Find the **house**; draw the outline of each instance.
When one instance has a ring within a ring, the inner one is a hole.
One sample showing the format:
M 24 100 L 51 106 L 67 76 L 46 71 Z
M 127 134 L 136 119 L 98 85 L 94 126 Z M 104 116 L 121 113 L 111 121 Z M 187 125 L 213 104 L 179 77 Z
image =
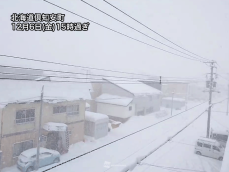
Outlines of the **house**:
M 145 115 L 160 110 L 160 96 L 161 92 L 160 91 L 145 84 L 141 82 L 134 80 L 118 80 L 116 79 L 104 78 L 102 83 L 96 83 L 96 85 L 92 82 L 92 86 L 94 89 L 94 93 L 92 93 L 98 97 L 94 97 L 95 101 L 94 106 L 97 112 L 108 115 L 110 119 L 118 121 L 124 122 L 134 115 Z
M 97 102 L 97 111 L 98 113 L 102 113 L 108 115 L 110 119 L 117 120 L 117 121 L 126 122 L 131 116 L 135 115 L 135 106 L 133 103 L 133 98 L 125 97 L 118 96 L 104 93 L 105 94 L 102 94 L 94 100 Z
M 41 126 L 42 128 L 42 146 L 54 149 L 57 148 L 50 146 L 53 141 L 52 137 L 61 137 L 66 144 L 67 149 L 69 144 L 72 144 L 83 140 L 84 136 L 84 123 L 86 103 L 86 99 L 91 99 L 88 87 L 90 86 L 82 84 L 78 85 L 74 83 L 60 83 L 21 81 L 4 81 L 6 80 L 0 82 L 0 101 L 2 105 L 1 122 L 1 141 L 2 161 L 2 168 L 7 167 L 15 164 L 17 160 L 18 155 L 23 151 L 37 146 L 38 131 L 40 112 L 40 95 L 42 86 L 44 85 L 43 110 Z M 60 128 L 64 128 L 64 130 L 59 130 Z
M 108 131 L 108 125 L 109 119 L 107 115 L 97 113 L 86 111 L 85 114 L 85 135 L 88 136 L 92 137 L 96 139 L 102 138 L 103 137 L 107 135 Z

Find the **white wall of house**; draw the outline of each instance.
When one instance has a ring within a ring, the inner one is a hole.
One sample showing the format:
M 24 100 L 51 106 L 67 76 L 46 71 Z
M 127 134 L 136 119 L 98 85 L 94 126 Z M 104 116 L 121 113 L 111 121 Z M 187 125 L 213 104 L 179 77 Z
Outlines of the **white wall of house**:
M 98 103 L 97 104 L 97 112 L 100 113 L 105 114 L 109 116 L 121 118 L 128 118 L 134 115 L 135 113 L 135 107 L 132 103 L 128 106 L 127 107 L 115 105 L 110 104 Z M 129 110 L 129 107 L 132 107 L 132 110 Z

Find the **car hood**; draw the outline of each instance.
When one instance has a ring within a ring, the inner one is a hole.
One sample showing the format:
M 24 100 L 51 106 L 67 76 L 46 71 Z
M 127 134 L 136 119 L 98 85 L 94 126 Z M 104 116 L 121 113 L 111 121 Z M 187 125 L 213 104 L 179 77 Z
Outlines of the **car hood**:
M 32 160 L 30 160 L 30 159 L 22 155 L 20 155 L 18 159 L 18 161 L 23 162 L 21 163 L 26 163 Z

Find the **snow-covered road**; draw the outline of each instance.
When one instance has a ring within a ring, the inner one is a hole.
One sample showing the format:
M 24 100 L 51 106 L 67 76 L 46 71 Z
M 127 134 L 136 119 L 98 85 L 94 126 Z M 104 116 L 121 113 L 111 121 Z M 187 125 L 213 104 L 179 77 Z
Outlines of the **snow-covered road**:
M 152 166 L 151 165 L 176 168 L 195 170 L 199 171 L 214 172 L 219 172 L 221 166 L 221 162 L 215 159 L 210 158 L 197 155 L 194 152 L 194 148 L 195 142 L 199 136 L 206 136 L 206 129 L 207 113 L 206 113 L 202 116 L 182 132 L 179 134 L 170 142 L 161 148 L 143 161 L 146 165 L 137 166 L 133 172 L 146 172 L 155 171 L 160 172 L 171 171 L 168 170 Z M 212 122 L 213 127 L 217 127 L 216 123 Z M 181 169 L 177 171 L 182 171 Z
M 92 172 L 102 172 L 106 171 L 111 172 L 119 172 L 124 166 L 128 165 L 135 160 L 139 156 L 145 154 L 166 140 L 170 136 L 199 115 L 206 109 L 207 105 L 206 103 L 184 113 L 138 133 L 119 141 L 97 150 L 91 153 L 49 170 L 51 172 L 60 172 L 64 171 L 73 172 L 77 171 Z M 206 121 L 207 113 L 206 113 L 183 132 L 173 139 L 173 141 L 164 146 L 143 162 L 147 163 L 168 166 L 201 170 L 204 170 L 208 172 L 215 172 L 219 171 L 221 165 L 220 161 L 204 157 L 197 156 L 193 153 L 194 147 L 190 145 L 195 144 L 195 140 L 200 136 L 206 136 Z M 81 142 L 71 146 L 69 153 L 61 157 L 61 163 L 115 140 L 155 123 L 156 123 L 171 116 L 169 115 L 162 117 L 158 117 L 154 114 L 150 115 L 132 117 L 127 123 L 114 130 L 106 137 L 95 141 Z M 137 166 L 134 172 L 142 171 L 148 168 L 147 171 L 152 171 L 153 167 L 143 166 Z M 15 166 L 10 168 L 6 168 L 3 172 L 18 172 Z M 104 162 L 110 162 L 111 168 L 108 169 L 104 167 Z M 49 166 L 39 169 L 39 172 L 46 170 L 53 166 Z M 217 127 L 223 127 L 213 121 L 211 124 Z M 189 108 L 199 103 L 190 103 Z M 157 168 L 157 171 L 161 170 L 161 172 L 167 171 L 164 169 Z M 174 111 L 174 115 L 179 113 L 182 111 Z M 176 142 L 186 143 L 182 144 Z

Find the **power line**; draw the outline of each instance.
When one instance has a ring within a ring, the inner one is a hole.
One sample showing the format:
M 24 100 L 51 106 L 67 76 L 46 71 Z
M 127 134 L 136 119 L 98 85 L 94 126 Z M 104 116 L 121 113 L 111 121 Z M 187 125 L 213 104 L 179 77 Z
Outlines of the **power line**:
M 140 165 L 146 165 L 154 167 L 166 169 L 173 170 L 179 170 L 186 171 L 199 172 L 205 172 L 207 171 L 202 171 L 190 169 L 178 168 L 164 166 L 160 166 L 147 163 L 143 163 Z
M 145 130 L 154 126 L 168 120 L 177 116 L 192 109 L 201 105 L 205 103 L 207 102 L 205 102 L 200 104 L 199 104 L 193 107 L 188 109 L 188 110 L 182 112 L 170 117 L 165 119 L 161 121 L 151 125 L 144 128 L 142 128 L 142 129 L 127 135 L 123 137 L 113 141 L 97 148 L 85 153 L 78 156 L 76 156 L 76 157 L 64 162 L 52 167 L 52 168 L 47 169 L 42 172 L 44 172 L 48 171 L 52 169 L 67 163 L 74 160 L 86 155 L 91 153 L 95 151 L 105 147 L 119 141 L 131 136 Z
M 47 80 L 39 80 L 25 79 L 19 78 L 21 79 L 17 78 L 1 78 L 0 76 L 0 80 L 14 80 L 23 81 L 27 81 L 42 82 L 50 82 L 65 83 L 90 83 L 92 82 L 84 81 L 86 82 L 74 81 L 64 81 L 50 80 L 51 81 Z M 122 84 L 141 84 L 143 83 L 132 82 L 134 83 L 129 82 L 129 83 L 127 82 L 125 83 L 119 83 Z M 104 83 L 111 84 L 108 82 L 102 81 L 98 82 L 100 81 L 93 81 L 93 83 Z
M 41 71 L 49 72 L 60 73 L 68 74 L 81 75 L 86 75 L 88 74 L 77 72 L 71 72 L 67 71 L 53 70 L 37 68 L 28 68 L 15 66 L 1 65 L 0 66 L 1 67 L 5 68 L 22 69 L 28 70 Z M 119 78 L 130 79 L 142 80 L 151 82 L 153 81 L 157 81 L 157 79 L 138 78 L 126 77 L 117 76 L 111 75 L 104 75 L 90 74 L 90 76 L 103 77 Z M 162 77 L 165 78 L 177 78 L 177 80 L 167 80 L 163 82 L 169 82 L 185 80 L 185 81 L 192 80 L 197 81 L 197 80 L 193 80 L 196 78 L 190 78 L 174 77 Z M 199 80 L 198 81 L 202 81 L 203 80 Z M 86 78 L 83 78 L 83 79 L 87 79 Z M 89 79 L 91 78 L 87 78 L 88 79 Z
M 66 78 L 70 79 L 69 78 L 73 79 L 82 80 L 86 79 L 95 80 L 103 81 L 103 79 L 93 78 L 81 78 L 70 76 L 65 76 L 49 75 L 39 75 L 35 74 L 34 76 L 34 74 L 30 75 L 32 74 L 18 73 L 12 73 L 4 72 L 0 72 L 0 74 L 6 74 L 6 77 L 8 74 L 8 76 L 12 75 L 15 76 L 19 75 L 20 76 L 32 76 L 43 77 L 47 77 L 62 78 Z M 113 81 L 126 81 L 130 82 L 132 81 L 130 80 L 110 80 Z M 134 79 L 132 82 L 136 82 L 138 81 L 134 81 Z
M 189 126 L 203 115 L 206 111 L 206 110 L 203 112 L 192 121 L 190 123 L 180 130 L 169 139 L 167 139 L 169 140 L 165 142 L 151 152 L 145 156 L 144 157 L 144 158 L 140 160 L 142 161 L 151 155 L 166 144 L 173 138 L 175 137 Z
M 102 27 L 114 32 L 126 37 L 130 38 L 131 39 L 141 43 L 157 49 L 168 53 L 177 56 L 187 59 L 200 62 L 203 62 L 199 60 L 195 60 L 184 56 L 179 55 L 163 49 L 158 47 L 156 47 L 150 44 L 144 42 L 140 40 L 139 40 L 127 35 L 115 30 L 103 25 L 89 19 L 73 12 L 62 7 L 50 2 L 46 0 L 43 0 L 43 1 L 59 8 L 75 15 L 91 22 Z
M 86 75 L 88 74 L 77 72 L 62 71 L 56 70 L 43 69 L 37 68 L 29 68 L 14 66 L 0 65 L 0 67 L 12 68 L 17 69 L 21 69 L 32 70 L 39 71 L 54 72 L 58 73 L 73 74 Z M 136 78 L 126 77 L 122 77 L 110 75 L 108 76 L 109 75 L 104 75 L 90 74 L 90 76 L 94 76 L 105 77 L 120 78 L 131 79 L 144 79 L 142 78 Z M 149 80 L 155 80 L 153 79 L 146 79 Z
M 210 61 L 206 58 L 204 58 L 196 54 L 191 52 L 184 48 L 171 41 L 163 36 L 157 32 L 153 30 L 136 19 L 132 17 L 120 9 L 110 3 L 105 0 L 102 0 L 114 8 L 127 16 L 132 19 L 146 28 L 150 30 L 161 37 L 173 44 L 182 49 L 188 52 L 201 58 Z
M 83 2 L 93 8 L 108 16 L 117 21 L 130 28 L 143 35 L 161 44 L 174 50 L 186 55 L 191 57 L 195 59 L 201 60 L 199 59 L 198 58 L 185 53 L 172 47 L 157 40 L 152 37 L 151 37 L 144 33 L 125 23 L 112 16 L 96 7 L 83 0 L 80 0 Z
M 103 81 L 103 79 L 95 78 L 80 78 L 72 76 L 66 76 L 48 75 L 43 75 L 39 74 L 39 75 L 20 73 L 14 73 L 4 72 L 0 72 L 1 74 L 14 75 L 31 76 L 49 77 L 62 78 L 71 78 L 80 80 L 85 79 L 90 79 L 92 83 L 93 81 L 94 83 L 97 82 L 92 80 L 97 80 L 101 82 Z M 4 67 L 8 68 L 19 69 L 33 70 L 38 71 L 44 71 L 55 72 L 69 74 L 76 74 L 85 75 L 87 74 L 81 73 L 69 72 L 63 71 L 51 70 L 43 69 L 31 68 L 27 68 L 11 66 L 6 66 L 0 65 L 0 67 Z M 145 82 L 143 81 L 150 82 L 157 82 L 156 80 L 152 79 L 136 78 L 121 77 L 116 77 L 118 78 L 126 78 L 130 80 L 117 80 L 111 79 L 109 80 L 114 81 L 119 81 L 137 82 Z M 187 78 L 187 80 L 168 80 L 171 82 L 185 81 L 190 82 L 194 82 L 203 81 L 201 80 L 190 80 L 193 78 Z M 101 76 L 108 77 L 117 78 L 115 77 L 117 76 L 100 75 L 93 75 L 92 73 L 92 76 L 98 76 L 103 77 Z M 133 80 L 135 79 L 137 80 L 135 81 Z M 89 83 L 88 80 L 87 83 Z M 19 79 L 18 77 L 17 79 Z M 131 80 L 129 79 L 133 79 Z
M 34 75 L 22 73 L 12 73 L 4 72 L 0 72 L 0 74 L 3 74 L 7 76 L 19 76 L 17 75 L 22 76 L 30 76 L 43 77 L 47 77 L 62 78 L 75 79 L 79 80 L 90 79 L 90 82 L 94 82 L 93 80 L 103 81 L 103 79 L 93 78 L 81 78 L 70 76 L 65 76 L 49 75 L 40 75 L 34 74 L 36 75 L 32 74 Z M 131 83 L 132 82 L 136 83 L 137 82 L 144 82 L 144 79 L 141 79 L 141 81 L 123 80 L 113 80 L 111 79 L 112 82 L 119 81 L 126 81 Z M 153 80 L 150 80 L 152 81 L 146 80 L 149 82 L 153 82 Z M 18 77 L 17 79 L 19 79 Z M 195 81 L 194 79 L 193 81 Z M 196 81 L 198 81 L 197 79 Z M 89 82 L 88 80 L 87 82 Z M 120 84 L 122 84 L 121 82 Z
M 33 61 L 44 63 L 54 64 L 59 65 L 73 67 L 82 68 L 94 70 L 106 71 L 119 73 L 126 74 L 138 75 L 143 76 L 154 77 L 150 75 L 148 75 L 133 73 L 119 71 L 104 69 L 96 68 L 88 67 L 80 66 L 69 64 L 57 62 L 48 61 L 44 60 L 32 59 L 23 57 L 8 55 L 0 54 L 0 56 L 4 57 L 8 57 L 11 58 L 24 60 Z

